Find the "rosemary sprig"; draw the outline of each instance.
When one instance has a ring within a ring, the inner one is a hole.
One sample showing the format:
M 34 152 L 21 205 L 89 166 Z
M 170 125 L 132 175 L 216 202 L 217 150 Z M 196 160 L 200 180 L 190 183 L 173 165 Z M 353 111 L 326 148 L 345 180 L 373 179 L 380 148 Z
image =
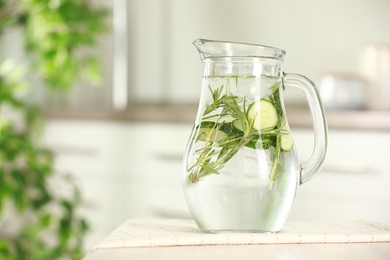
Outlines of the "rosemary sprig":
M 289 132 L 285 130 L 281 130 L 285 121 L 280 103 L 278 87 L 275 87 L 274 94 L 270 97 L 270 101 L 275 105 L 280 119 L 277 126 L 272 129 L 267 129 L 260 132 L 253 128 L 254 121 L 248 118 L 246 99 L 232 94 L 228 85 L 226 91 L 223 85 L 214 90 L 209 86 L 212 99 L 212 103 L 206 106 L 203 113 L 201 124 L 197 126 L 199 132 L 202 123 L 213 119 L 213 125 L 206 134 L 202 141 L 204 141 L 204 146 L 195 152 L 199 154 L 195 163 L 188 168 L 188 180 L 193 183 L 197 181 L 205 175 L 214 174 L 219 174 L 219 172 L 224 166 L 241 148 L 246 147 L 257 149 L 257 143 L 261 142 L 263 149 L 267 149 L 274 147 L 273 165 L 270 172 L 270 189 L 278 177 L 279 167 L 279 162 L 281 151 L 281 135 Z M 230 124 L 231 128 L 226 128 L 226 124 L 224 120 L 226 116 L 239 121 L 242 127 L 241 131 L 236 129 Z M 226 133 L 226 137 L 218 140 L 217 136 L 219 131 Z

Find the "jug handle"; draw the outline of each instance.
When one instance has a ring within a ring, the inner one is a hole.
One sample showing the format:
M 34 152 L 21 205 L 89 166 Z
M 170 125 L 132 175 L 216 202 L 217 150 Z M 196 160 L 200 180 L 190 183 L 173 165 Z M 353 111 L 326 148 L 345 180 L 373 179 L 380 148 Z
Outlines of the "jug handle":
M 301 90 L 305 93 L 308 104 L 311 114 L 313 122 L 314 134 L 314 146 L 313 151 L 309 160 L 307 164 L 301 168 L 300 179 L 300 184 L 307 182 L 315 173 L 319 171 L 324 162 L 326 156 L 327 148 L 328 130 L 326 118 L 324 111 L 317 88 L 316 88 L 314 83 L 309 79 L 299 74 L 288 73 L 284 73 L 283 78 L 283 87 L 296 87 Z

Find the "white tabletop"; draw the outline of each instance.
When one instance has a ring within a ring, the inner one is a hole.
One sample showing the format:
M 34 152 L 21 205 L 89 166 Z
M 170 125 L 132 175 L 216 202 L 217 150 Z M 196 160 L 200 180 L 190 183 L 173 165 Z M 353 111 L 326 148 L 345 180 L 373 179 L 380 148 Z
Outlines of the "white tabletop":
M 140 260 L 149 259 L 167 259 L 174 260 L 179 259 L 223 260 L 264 259 L 272 260 L 275 259 L 281 260 L 300 259 L 314 259 L 319 260 L 323 259 L 342 260 L 348 259 L 361 260 L 371 259 L 386 260 L 390 259 L 390 243 L 357 243 L 355 244 L 295 244 L 273 245 L 249 245 L 209 246 L 193 246 L 171 247 L 137 248 L 96 249 L 90 252 L 85 258 L 85 260 L 106 260 L 135 259 Z
M 366 222 L 354 222 L 341 224 L 319 223 L 287 223 L 282 231 L 278 233 L 231 233 L 209 234 L 201 232 L 194 222 L 189 220 L 165 220 L 158 219 L 144 220 L 129 220 L 115 230 L 92 250 L 86 255 L 85 260 L 150 259 L 199 259 L 203 260 L 258 259 L 317 259 L 390 259 L 390 227 L 376 223 Z

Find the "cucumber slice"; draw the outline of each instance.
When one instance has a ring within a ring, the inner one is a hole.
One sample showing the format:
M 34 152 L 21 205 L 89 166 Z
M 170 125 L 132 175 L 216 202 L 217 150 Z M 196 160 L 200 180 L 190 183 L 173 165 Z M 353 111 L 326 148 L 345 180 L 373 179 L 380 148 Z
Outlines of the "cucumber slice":
M 204 127 L 200 128 L 199 129 L 197 136 L 197 140 L 202 141 L 204 141 L 209 142 L 207 141 L 217 142 L 227 138 L 227 134 L 226 133 L 215 128 L 202 128 Z
M 241 131 L 243 131 L 243 128 L 241 120 L 237 119 L 233 121 L 232 124 L 235 128 Z
M 290 129 L 287 123 L 286 122 L 282 128 L 283 132 L 287 132 L 286 133 L 282 133 L 281 138 L 281 146 L 282 150 L 286 152 L 291 150 L 293 146 L 294 143 L 293 140 L 290 130 Z
M 275 107 L 270 101 L 263 99 L 260 100 L 255 102 L 251 104 L 248 110 L 248 117 L 251 122 L 253 122 L 253 128 L 257 130 L 271 129 L 273 128 L 277 125 L 278 121 L 278 116 L 277 111 Z

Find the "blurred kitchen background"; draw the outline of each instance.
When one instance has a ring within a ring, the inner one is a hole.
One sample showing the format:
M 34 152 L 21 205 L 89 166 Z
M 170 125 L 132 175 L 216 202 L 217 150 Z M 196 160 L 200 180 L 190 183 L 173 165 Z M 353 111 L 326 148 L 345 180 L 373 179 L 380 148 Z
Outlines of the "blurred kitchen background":
M 181 186 L 181 160 L 195 118 L 201 83 L 201 61 L 191 41 L 200 38 L 256 43 L 282 48 L 287 52 L 284 64 L 284 71 L 304 74 L 316 83 L 324 101 L 329 123 L 329 152 L 323 171 L 300 189 L 290 216 L 290 221 L 337 221 L 365 219 L 390 223 L 390 165 L 388 167 L 390 139 L 390 1 L 384 0 L 340 1 L 276 0 L 115 0 L 111 1 L 92 0 L 98 5 L 106 6 L 111 11 L 109 21 L 111 31 L 103 35 L 94 53 L 103 60 L 103 81 L 97 86 L 79 84 L 66 95 L 51 92 L 38 86 L 28 95 L 31 101 L 43 107 L 48 120 L 43 141 L 57 154 L 56 167 L 72 174 L 77 179 L 85 198 L 84 210 L 92 226 L 87 243 L 88 248 L 95 244 L 126 219 L 138 217 L 160 217 L 189 218 Z M 309 159 L 313 144 L 310 116 L 303 93 L 288 90 L 285 94 L 288 117 L 302 162 Z M 22 60 L 26 57 L 19 45 L 21 33 L 14 29 L 1 39 L 0 52 Z

